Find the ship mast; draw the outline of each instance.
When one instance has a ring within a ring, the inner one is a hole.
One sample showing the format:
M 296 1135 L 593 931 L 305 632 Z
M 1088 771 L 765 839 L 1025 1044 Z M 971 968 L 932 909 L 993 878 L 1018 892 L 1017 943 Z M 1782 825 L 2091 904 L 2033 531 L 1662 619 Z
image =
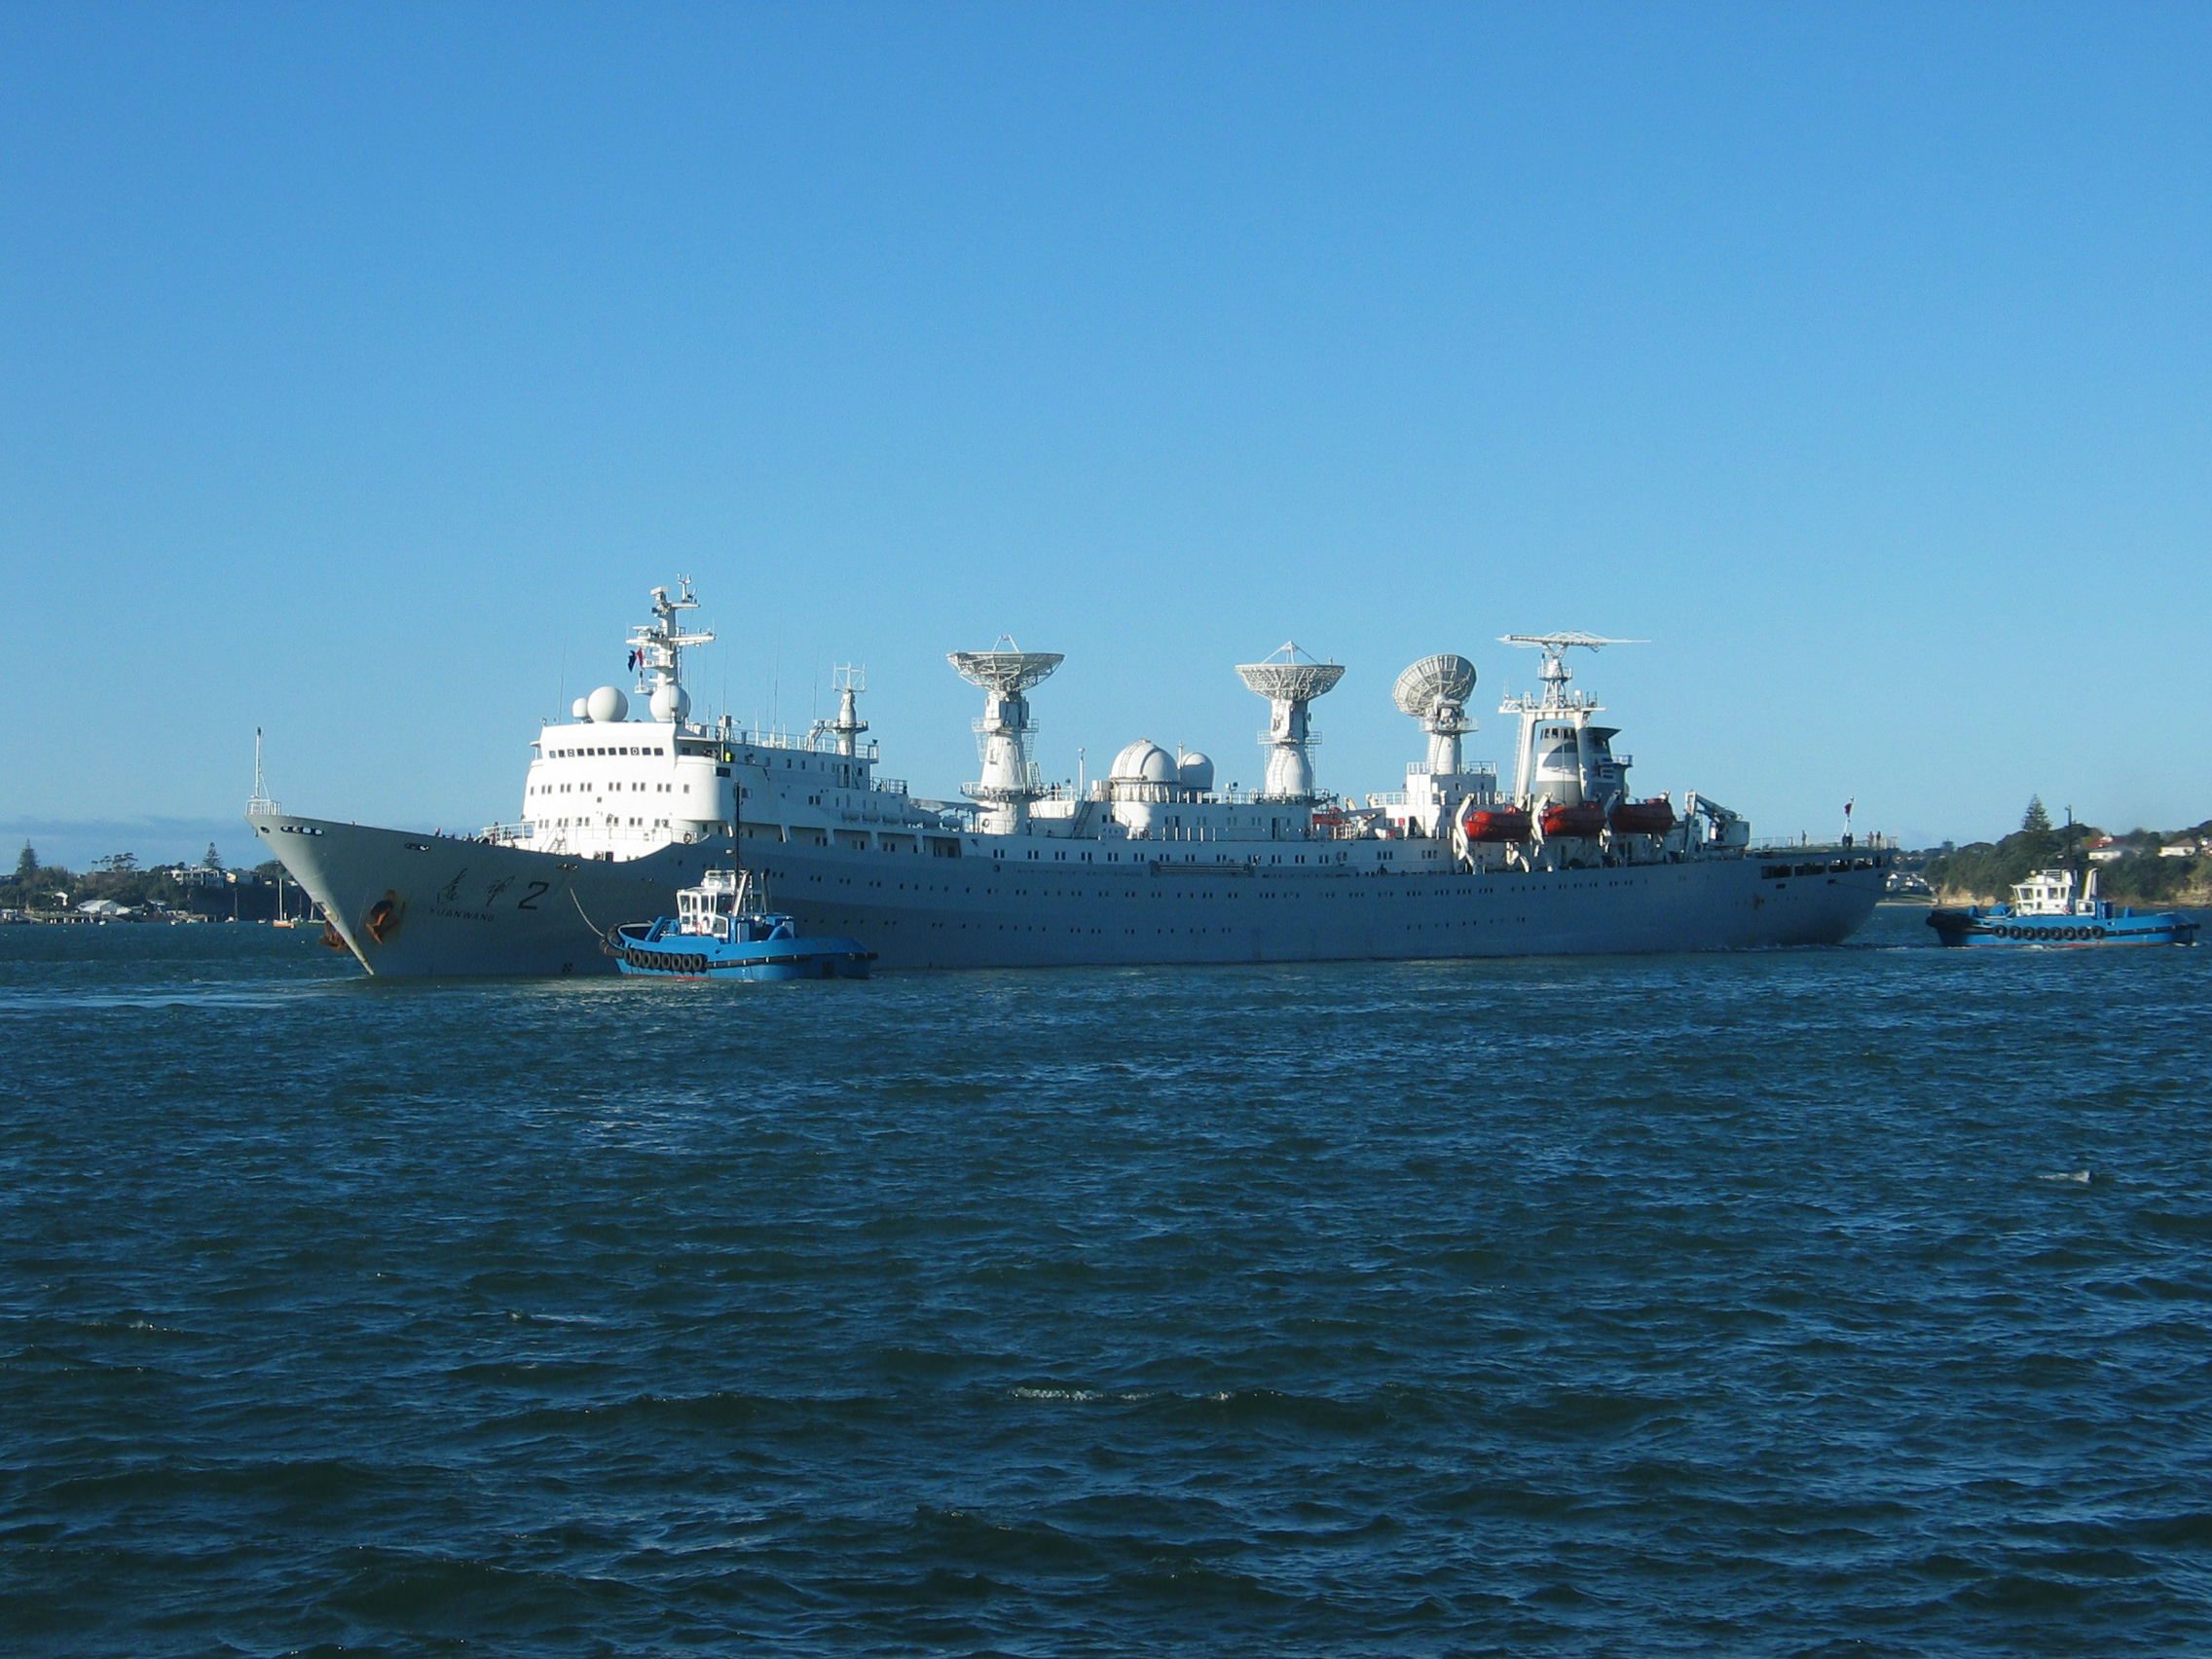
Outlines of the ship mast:
M 263 730 L 257 725 L 255 735 L 255 757 L 253 790 L 246 806 L 247 817 L 275 816 L 279 808 L 266 791 L 263 764 Z
M 1523 724 L 1516 765 L 1515 799 L 1527 804 L 1530 795 L 1537 727 L 1546 720 L 1570 723 L 1574 730 L 1578 776 L 1586 783 L 1589 771 L 1588 727 L 1591 717 L 1604 710 L 1584 692 L 1568 689 L 1573 673 L 1565 660 L 1568 648 L 1600 649 L 1608 645 L 1646 643 L 1567 631 L 1549 634 L 1501 636 L 1500 643 L 1538 649 L 1542 654 L 1542 691 L 1534 696 L 1507 696 L 1500 705 L 1500 713 L 1519 716 Z
M 698 608 L 690 576 L 679 576 L 677 596 L 671 598 L 666 588 L 657 586 L 650 590 L 654 621 L 632 628 L 628 643 L 635 656 L 637 678 L 634 688 L 638 694 L 649 696 L 655 719 L 681 719 L 688 713 L 688 697 L 681 685 L 681 661 L 682 649 L 712 643 L 716 637 L 712 631 L 701 629 L 687 631 L 677 625 L 679 613 Z M 663 713 L 664 706 L 677 712 Z
M 866 670 L 853 665 L 837 665 L 834 670 L 834 684 L 840 698 L 837 718 L 829 724 L 829 730 L 836 736 L 838 754 L 849 758 L 857 754 L 857 738 L 868 729 L 868 723 L 858 714 L 857 697 L 866 689 Z

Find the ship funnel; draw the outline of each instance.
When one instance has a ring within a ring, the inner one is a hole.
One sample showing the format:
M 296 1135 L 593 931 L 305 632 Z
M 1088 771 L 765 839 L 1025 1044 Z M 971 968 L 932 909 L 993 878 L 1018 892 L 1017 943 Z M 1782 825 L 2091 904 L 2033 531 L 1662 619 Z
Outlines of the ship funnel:
M 1334 689 L 1346 671 L 1342 665 L 1315 660 L 1288 642 L 1265 661 L 1237 666 L 1236 671 L 1249 689 L 1271 701 L 1271 724 L 1259 741 L 1269 751 L 1262 797 L 1285 801 L 1310 801 L 1315 793 L 1310 750 L 1320 739 L 1309 727 L 1309 701 Z
M 1580 804 L 1591 783 L 1592 756 L 1590 719 L 1604 710 L 1584 692 L 1568 688 L 1573 675 L 1566 659 L 1570 647 L 1596 651 L 1611 645 L 1646 643 L 1570 631 L 1544 634 L 1515 634 L 1500 637 L 1501 643 L 1537 649 L 1541 655 L 1540 679 L 1543 688 L 1539 694 L 1505 698 L 1499 712 L 1519 716 L 1523 723 L 1516 769 L 1515 797 L 1525 801 L 1531 798 L 1540 781 L 1554 804 Z
M 1065 658 L 1060 653 L 1021 651 L 1010 637 L 1003 636 L 990 650 L 950 652 L 947 659 L 961 677 L 986 691 L 985 714 L 975 725 L 982 760 L 981 779 L 963 788 L 965 793 L 985 807 L 984 829 L 1000 832 L 1016 832 L 1026 825 L 1030 803 L 1045 793 L 1032 754 L 1034 732 L 1025 692 L 1051 676 Z

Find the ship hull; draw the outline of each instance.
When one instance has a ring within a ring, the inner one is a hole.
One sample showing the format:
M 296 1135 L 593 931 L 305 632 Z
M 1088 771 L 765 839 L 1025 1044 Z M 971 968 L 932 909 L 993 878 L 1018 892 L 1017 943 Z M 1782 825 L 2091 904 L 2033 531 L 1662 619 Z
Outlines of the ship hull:
M 1086 861 L 1083 843 L 1023 842 L 1023 860 L 819 846 L 747 836 L 741 860 L 807 931 L 855 938 L 887 969 L 1306 962 L 1718 950 L 1839 943 L 1864 924 L 1883 893 L 1885 859 L 1861 853 L 1762 865 L 1756 855 L 1559 871 L 1356 870 L 1326 865 L 1325 841 L 1304 868 L 1223 857 L 1235 842 L 1111 866 Z M 677 890 L 731 857 L 726 837 L 617 863 L 286 815 L 252 820 L 273 853 L 322 907 L 342 940 L 373 975 L 401 977 L 594 974 L 615 970 L 599 942 L 615 926 L 669 912 Z

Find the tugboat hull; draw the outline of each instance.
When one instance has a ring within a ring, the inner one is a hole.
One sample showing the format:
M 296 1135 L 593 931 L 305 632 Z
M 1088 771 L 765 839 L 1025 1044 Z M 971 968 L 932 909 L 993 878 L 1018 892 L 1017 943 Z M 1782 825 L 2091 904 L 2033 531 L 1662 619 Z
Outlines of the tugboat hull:
M 2117 915 L 2103 918 L 2025 917 L 1973 910 L 1938 909 L 1926 918 L 1943 945 L 1979 948 L 2028 946 L 2058 948 L 2194 944 L 2200 925 L 2171 914 Z
M 610 943 L 617 971 L 625 976 L 729 981 L 764 981 L 868 977 L 873 955 L 849 939 L 798 939 L 733 945 L 725 941 L 678 937 L 659 943 L 649 939 L 643 928 L 624 927 Z

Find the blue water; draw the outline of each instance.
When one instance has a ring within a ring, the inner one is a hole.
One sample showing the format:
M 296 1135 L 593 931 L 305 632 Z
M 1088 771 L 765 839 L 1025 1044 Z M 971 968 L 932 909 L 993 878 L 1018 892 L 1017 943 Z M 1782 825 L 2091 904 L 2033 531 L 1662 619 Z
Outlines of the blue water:
M 2212 1650 L 2211 951 L 1941 952 L 1916 910 L 1883 910 L 1857 948 L 1726 957 L 906 977 L 808 987 L 531 981 L 414 988 L 366 983 L 302 934 L 244 928 L 0 931 L 0 1649 L 10 1654 L 877 1652 L 1728 1654 L 2192 1653 Z

